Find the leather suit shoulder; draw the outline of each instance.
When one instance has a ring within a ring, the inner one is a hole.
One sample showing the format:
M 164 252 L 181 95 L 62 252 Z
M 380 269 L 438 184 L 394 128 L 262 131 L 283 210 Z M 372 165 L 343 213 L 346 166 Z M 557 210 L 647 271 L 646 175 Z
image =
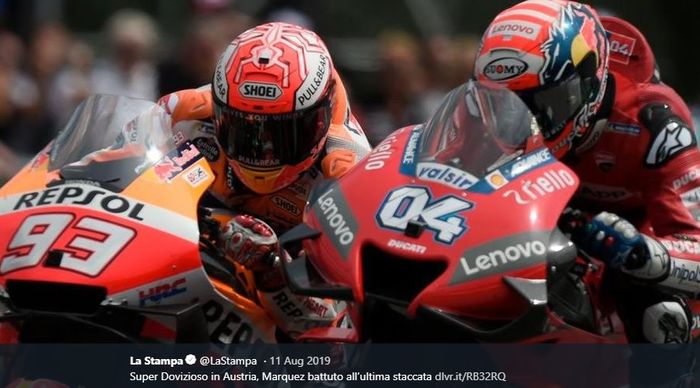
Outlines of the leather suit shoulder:
M 643 157 L 643 166 L 649 168 L 660 167 L 685 150 L 696 145 L 694 133 L 690 124 L 691 118 L 689 110 L 684 102 L 673 89 L 663 83 L 643 82 L 636 82 L 619 73 L 612 72 L 618 86 L 612 112 L 609 121 L 609 127 L 626 126 L 639 128 L 639 135 L 635 141 L 635 147 Z
M 159 99 L 158 104 L 164 108 L 171 116 L 173 123 L 190 120 L 209 120 L 213 115 L 213 109 L 211 91 L 206 85 L 196 89 L 191 89 L 181 90 L 164 96 Z

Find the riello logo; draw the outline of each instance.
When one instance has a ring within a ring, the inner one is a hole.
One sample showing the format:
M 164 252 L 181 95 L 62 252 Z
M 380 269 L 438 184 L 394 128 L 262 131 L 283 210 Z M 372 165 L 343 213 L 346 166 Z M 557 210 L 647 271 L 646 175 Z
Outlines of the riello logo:
M 522 205 L 526 205 L 550 194 L 566 188 L 576 186 L 576 179 L 567 171 L 563 169 L 556 170 L 550 169 L 542 174 L 532 179 L 524 179 L 520 181 L 520 188 L 508 190 L 503 193 L 503 197 L 514 199 L 517 204 Z
M 528 67 L 527 63 L 517 58 L 509 57 L 504 58 L 500 58 L 490 61 L 484 68 L 484 73 L 487 78 L 496 81 L 508 80 L 519 76 L 527 71 Z

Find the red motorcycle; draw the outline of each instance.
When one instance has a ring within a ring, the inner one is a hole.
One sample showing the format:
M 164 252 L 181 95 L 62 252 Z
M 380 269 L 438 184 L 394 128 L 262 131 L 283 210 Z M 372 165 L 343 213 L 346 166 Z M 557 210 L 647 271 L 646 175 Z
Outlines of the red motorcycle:
M 282 237 L 283 244 L 291 249 L 301 241 L 304 255 L 284 266 L 292 289 L 300 294 L 344 300 L 348 305 L 342 327 L 313 329 L 303 337 L 310 341 L 468 342 L 579 343 L 626 343 L 624 327 L 606 285 L 605 264 L 579 250 L 556 225 L 563 211 L 580 183 L 575 173 L 553 157 L 543 143 L 538 127 L 529 110 L 514 93 L 496 86 L 470 82 L 451 92 L 428 124 L 399 129 L 378 145 L 368 157 L 340 180 L 319 188 L 310 199 L 306 222 Z

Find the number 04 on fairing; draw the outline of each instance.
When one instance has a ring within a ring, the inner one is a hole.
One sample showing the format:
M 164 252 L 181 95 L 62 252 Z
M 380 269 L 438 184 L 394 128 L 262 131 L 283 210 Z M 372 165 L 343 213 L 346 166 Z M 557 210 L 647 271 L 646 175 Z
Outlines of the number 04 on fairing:
M 624 334 L 605 323 L 618 318 L 615 313 L 598 311 L 601 271 L 588 273 L 571 283 L 566 273 L 579 261 L 576 249 L 557 227 L 558 218 L 580 183 L 574 172 L 554 158 L 544 144 L 535 120 L 520 98 L 505 88 L 470 81 L 450 93 L 430 121 L 423 125 L 403 128 L 388 136 L 364 161 L 342 178 L 317 189 L 306 212 L 306 223 L 282 236 L 281 241 L 302 241 L 306 256 L 285 264 L 291 288 L 302 294 L 347 300 L 350 328 L 315 329 L 304 338 L 328 341 L 449 341 L 614 342 L 624 340 Z M 554 309 L 555 302 L 547 303 L 550 290 L 577 296 L 579 309 Z M 605 268 L 599 261 L 594 268 Z

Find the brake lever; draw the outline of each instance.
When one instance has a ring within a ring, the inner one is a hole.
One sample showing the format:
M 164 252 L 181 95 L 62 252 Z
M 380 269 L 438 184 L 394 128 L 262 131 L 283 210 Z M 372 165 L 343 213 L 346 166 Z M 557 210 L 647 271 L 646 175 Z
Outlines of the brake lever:
M 209 253 L 215 255 L 217 259 L 223 262 L 226 262 L 226 256 L 224 252 L 220 247 L 219 240 L 219 234 L 221 226 L 219 222 L 211 216 L 212 214 L 210 209 L 203 207 L 198 207 L 198 225 L 200 233 L 200 243 L 206 247 Z
M 580 210 L 567 207 L 562 214 L 559 220 L 558 224 L 561 231 L 566 234 L 569 239 L 573 242 L 577 249 L 579 255 L 588 265 L 593 271 L 597 271 L 599 267 L 594 261 L 592 256 L 587 252 L 577 243 L 578 237 L 589 221 L 588 217 L 582 212 Z
M 200 233 L 200 237 L 203 237 L 203 235 L 207 235 L 209 241 L 214 243 L 218 245 L 218 241 L 219 233 L 221 227 L 218 221 L 212 217 L 212 213 L 210 209 L 203 207 L 198 207 L 198 225 Z

